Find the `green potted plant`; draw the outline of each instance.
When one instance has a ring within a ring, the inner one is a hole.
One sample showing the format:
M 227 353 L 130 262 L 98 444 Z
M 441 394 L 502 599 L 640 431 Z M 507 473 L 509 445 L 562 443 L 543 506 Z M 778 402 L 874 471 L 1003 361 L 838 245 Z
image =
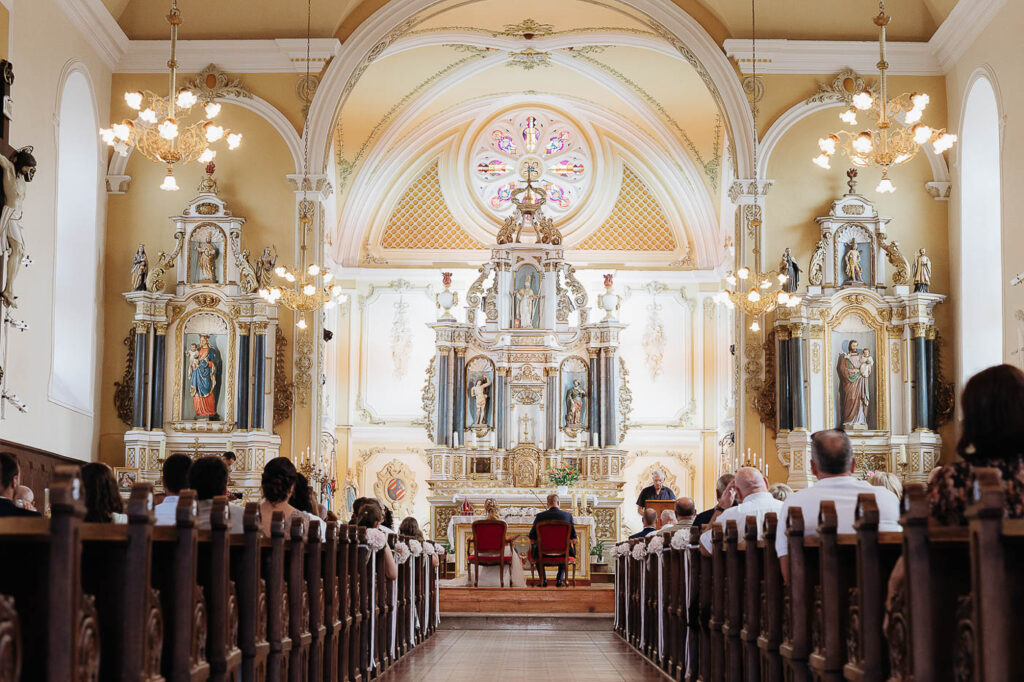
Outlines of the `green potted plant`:
M 592 564 L 604 564 L 605 562 L 604 556 L 605 546 L 603 540 L 598 539 L 590 550 L 590 554 L 593 559 Z
M 578 482 L 580 477 L 579 471 L 574 467 L 568 464 L 563 464 L 549 469 L 547 473 L 549 479 L 551 483 L 557 486 L 557 492 L 560 497 L 564 497 L 568 495 L 568 487 Z

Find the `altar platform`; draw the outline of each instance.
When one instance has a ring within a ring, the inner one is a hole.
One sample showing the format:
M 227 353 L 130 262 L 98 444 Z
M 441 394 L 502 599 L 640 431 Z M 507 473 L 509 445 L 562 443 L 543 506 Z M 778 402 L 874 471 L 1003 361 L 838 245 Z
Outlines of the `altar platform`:
M 440 587 L 439 604 L 442 615 L 441 628 L 447 630 L 510 630 L 606 631 L 611 628 L 614 615 L 614 590 L 612 584 L 586 587 L 506 588 Z

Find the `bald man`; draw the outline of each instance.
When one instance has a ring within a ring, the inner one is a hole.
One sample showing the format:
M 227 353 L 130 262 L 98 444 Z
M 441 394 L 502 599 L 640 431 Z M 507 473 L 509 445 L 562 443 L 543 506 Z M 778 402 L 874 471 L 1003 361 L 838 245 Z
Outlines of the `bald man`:
M 757 516 L 758 540 L 762 537 L 764 516 L 769 512 L 778 513 L 783 504 L 768 492 L 767 483 L 763 475 L 758 469 L 751 467 L 742 467 L 737 472 L 735 478 L 731 484 L 737 498 L 740 502 L 738 506 L 730 507 L 716 516 L 712 523 L 720 525 L 724 529 L 728 520 L 735 520 L 742 536 L 747 516 Z M 711 529 L 703 533 L 700 538 L 703 551 L 710 553 L 711 547 Z

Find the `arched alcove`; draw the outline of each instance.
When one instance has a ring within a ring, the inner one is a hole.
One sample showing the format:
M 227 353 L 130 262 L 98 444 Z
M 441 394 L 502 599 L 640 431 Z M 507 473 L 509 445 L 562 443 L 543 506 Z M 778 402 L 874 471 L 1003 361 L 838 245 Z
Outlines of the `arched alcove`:
M 99 308 L 97 280 L 99 260 L 98 194 L 100 190 L 100 174 L 96 108 L 92 86 L 84 69 L 73 67 L 68 70 L 59 94 L 57 137 L 57 173 L 53 316 L 53 343 L 49 398 L 72 409 L 91 414 L 94 406 L 94 380 L 96 356 L 96 332 Z
M 1000 120 L 996 93 L 989 79 L 981 74 L 969 84 L 961 123 L 960 140 L 960 210 L 961 276 L 959 296 L 960 304 L 960 379 L 963 383 L 978 370 L 1003 362 L 1003 298 L 1001 194 Z

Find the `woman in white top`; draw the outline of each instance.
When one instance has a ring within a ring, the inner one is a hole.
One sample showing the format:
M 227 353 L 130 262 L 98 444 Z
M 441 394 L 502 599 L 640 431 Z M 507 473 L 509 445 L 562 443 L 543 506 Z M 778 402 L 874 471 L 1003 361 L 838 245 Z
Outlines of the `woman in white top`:
M 117 483 L 112 469 L 106 464 L 99 462 L 93 462 L 83 466 L 81 470 L 81 477 L 85 494 L 86 514 L 84 520 L 88 522 L 111 523 L 127 523 L 127 516 L 124 512 L 124 506 L 117 487 Z

